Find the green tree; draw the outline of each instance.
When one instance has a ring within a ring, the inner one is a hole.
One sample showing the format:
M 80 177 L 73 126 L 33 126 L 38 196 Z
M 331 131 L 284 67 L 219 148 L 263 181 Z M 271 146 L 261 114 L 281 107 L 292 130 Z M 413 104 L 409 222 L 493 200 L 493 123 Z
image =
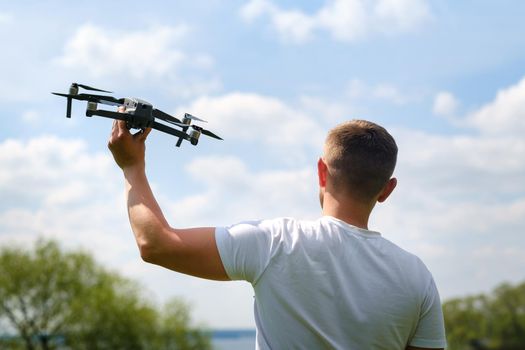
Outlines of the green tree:
M 12 348 L 24 348 L 28 350 L 69 348 L 80 349 L 210 349 L 209 337 L 206 333 L 190 328 L 190 315 L 188 306 L 176 299 L 163 307 L 161 312 L 143 297 L 142 289 L 138 284 L 104 268 L 96 263 L 90 255 L 81 251 L 63 252 L 55 241 L 39 241 L 32 252 L 18 248 L 6 247 L 0 249 L 0 336 L 4 335 L 3 345 Z
M 491 326 L 493 335 L 500 349 L 511 350 L 521 350 L 525 349 L 525 283 L 514 286 L 507 284 L 501 285 L 494 290 L 492 300 L 489 311 L 491 316 Z
M 23 340 L 27 349 L 35 349 L 38 342 L 44 350 L 49 348 L 48 335 L 62 333 L 70 320 L 71 314 L 64 310 L 71 310 L 74 304 L 80 300 L 88 289 L 96 282 L 95 265 L 92 259 L 85 254 L 63 254 L 56 243 L 39 241 L 32 253 L 18 248 L 4 248 L 0 254 L 0 316 L 16 331 Z
M 161 317 L 159 318 L 160 322 L 158 326 L 160 343 L 157 348 L 162 350 L 181 349 L 211 349 L 210 337 L 206 333 L 199 329 L 188 329 L 188 325 L 191 321 L 189 305 L 178 299 L 172 299 L 166 303 L 163 309 Z
M 447 338 L 449 349 L 454 349 L 459 350 L 466 349 L 470 349 L 470 343 L 477 340 L 486 339 L 488 335 L 488 326 L 489 318 L 487 307 L 487 298 L 481 294 L 477 296 L 471 296 L 464 298 L 458 298 L 450 300 L 443 304 L 443 308 L 445 319 L 445 323 Z
M 491 294 L 452 299 L 443 304 L 448 345 L 450 350 L 458 350 L 479 348 L 499 350 L 525 350 L 525 283 L 517 285 L 503 284 L 496 288 Z
M 106 274 L 97 285 L 81 303 L 75 304 L 72 311 L 76 318 L 71 324 L 67 333 L 67 344 L 73 348 L 81 350 L 102 349 L 154 349 L 149 344 L 155 336 L 155 326 L 158 316 L 156 309 L 142 299 L 139 292 L 140 288 L 137 284 L 122 278 L 114 274 Z

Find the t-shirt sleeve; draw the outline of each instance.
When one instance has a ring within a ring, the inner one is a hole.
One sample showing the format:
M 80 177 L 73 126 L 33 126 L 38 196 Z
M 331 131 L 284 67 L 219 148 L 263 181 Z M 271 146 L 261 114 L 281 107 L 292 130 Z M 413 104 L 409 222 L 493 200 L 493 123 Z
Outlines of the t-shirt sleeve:
M 255 221 L 251 222 L 245 222 L 227 227 L 217 227 L 215 233 L 216 244 L 224 267 L 231 280 L 245 280 L 253 284 L 255 284 L 268 265 L 271 258 L 272 247 L 274 246 L 275 236 L 270 228 L 261 221 Z
M 433 279 L 432 278 L 428 287 L 422 304 L 419 321 L 414 335 L 409 343 L 410 346 L 426 348 L 446 348 L 446 340 L 443 314 L 439 294 Z

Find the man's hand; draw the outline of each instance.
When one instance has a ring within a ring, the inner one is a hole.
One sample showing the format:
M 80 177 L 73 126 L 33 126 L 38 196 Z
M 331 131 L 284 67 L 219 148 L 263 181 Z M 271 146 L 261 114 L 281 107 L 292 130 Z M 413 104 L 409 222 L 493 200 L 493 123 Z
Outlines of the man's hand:
M 127 129 L 125 121 L 115 120 L 113 123 L 111 134 L 108 143 L 108 147 L 112 153 L 116 163 L 122 170 L 126 170 L 128 168 L 139 167 L 144 169 L 145 165 L 145 141 L 152 128 L 150 128 L 133 134 Z M 124 107 L 119 107 L 119 112 L 124 112 Z

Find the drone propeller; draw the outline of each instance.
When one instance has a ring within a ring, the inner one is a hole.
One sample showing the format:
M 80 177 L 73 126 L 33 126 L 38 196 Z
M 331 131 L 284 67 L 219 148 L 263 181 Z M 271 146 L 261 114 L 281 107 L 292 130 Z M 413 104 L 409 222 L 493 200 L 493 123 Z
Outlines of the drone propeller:
M 167 120 L 165 120 L 169 123 L 183 128 L 184 129 L 191 128 L 203 134 L 216 139 L 223 140 L 222 138 L 208 130 L 196 125 L 190 125 L 179 122 L 175 122 Z
M 72 99 L 81 100 L 109 105 L 113 105 L 118 106 L 124 104 L 124 99 L 117 99 L 111 96 L 102 95 L 94 94 L 83 94 L 85 93 L 78 94 L 77 92 L 68 94 L 52 92 L 52 94 L 68 98 L 67 99 L 66 117 L 69 118 L 71 117 L 71 105 Z M 74 90 L 73 88 L 69 91 Z
M 118 99 L 111 96 L 100 95 L 92 94 L 84 94 L 90 96 L 94 98 L 94 99 L 98 99 L 98 103 L 107 104 L 105 105 L 119 106 L 123 105 L 126 99 L 122 98 Z
M 223 139 L 210 131 L 202 128 L 202 127 L 197 126 L 193 125 L 191 125 L 192 128 L 202 133 L 203 134 L 208 136 L 219 140 L 223 140 Z
M 86 90 L 97 91 L 101 92 L 112 93 L 111 91 L 108 91 L 92 87 L 87 85 L 75 83 L 72 83 L 71 86 L 74 87 L 80 87 Z
M 181 121 L 174 121 L 167 119 L 162 119 L 169 123 L 175 125 L 180 126 L 178 127 L 186 128 L 190 126 L 190 125 L 182 123 Z M 161 119 L 163 118 L 158 118 Z
M 117 99 L 111 96 L 102 95 L 94 94 L 68 94 L 52 92 L 52 94 L 78 100 L 82 100 L 92 102 L 101 103 L 109 105 L 114 105 L 118 106 L 124 104 L 124 99 Z
M 202 122 L 206 122 L 207 124 L 207 121 L 199 118 L 188 113 L 185 113 L 184 115 L 184 119 L 185 118 L 193 120 L 196 120 Z

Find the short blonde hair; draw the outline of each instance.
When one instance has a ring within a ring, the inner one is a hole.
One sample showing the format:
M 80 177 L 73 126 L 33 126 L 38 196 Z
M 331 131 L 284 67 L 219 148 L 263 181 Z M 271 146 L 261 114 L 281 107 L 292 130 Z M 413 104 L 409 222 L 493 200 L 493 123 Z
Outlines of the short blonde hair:
M 338 125 L 329 132 L 325 142 L 324 153 L 324 159 L 328 167 L 336 190 L 343 191 L 356 200 L 368 202 L 374 199 L 384 187 L 392 175 L 396 164 L 398 148 L 392 136 L 382 127 L 374 123 L 364 120 L 351 120 Z

